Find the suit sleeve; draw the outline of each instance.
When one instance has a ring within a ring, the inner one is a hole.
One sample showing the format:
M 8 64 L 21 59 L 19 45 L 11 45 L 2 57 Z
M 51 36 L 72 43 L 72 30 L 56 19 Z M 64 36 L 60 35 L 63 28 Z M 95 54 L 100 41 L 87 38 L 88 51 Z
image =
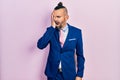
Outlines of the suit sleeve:
M 77 41 L 76 49 L 77 59 L 77 75 L 75 75 L 82 78 L 83 77 L 84 69 L 84 65 L 85 59 L 83 53 L 83 46 L 82 37 L 82 33 L 80 29 L 79 34 L 79 36 L 77 37 L 79 37 Z
M 42 37 L 38 40 L 37 45 L 38 48 L 41 49 L 45 48 L 48 44 L 54 33 L 55 29 L 55 27 L 54 29 L 51 25 L 51 27 L 48 27 L 46 31 Z

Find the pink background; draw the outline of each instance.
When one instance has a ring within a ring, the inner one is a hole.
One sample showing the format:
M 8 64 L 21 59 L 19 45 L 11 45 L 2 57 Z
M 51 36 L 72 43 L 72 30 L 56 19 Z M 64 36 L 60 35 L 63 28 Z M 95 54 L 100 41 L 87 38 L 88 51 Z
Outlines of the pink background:
M 59 0 L 7 0 L 1 0 L 0 3 L 0 73 L 0 80 L 46 80 L 46 76 L 44 75 L 44 71 L 48 53 L 49 46 L 43 50 L 40 50 L 36 47 L 37 41 L 43 34 L 48 26 L 50 26 L 50 15 L 53 9 L 59 1 Z M 120 80 L 120 48 L 120 44 L 119 42 L 120 38 L 119 33 L 120 35 L 119 29 L 120 31 L 120 4 L 119 6 L 120 1 L 119 0 L 60 0 L 61 1 L 63 1 L 64 5 L 67 7 L 69 12 L 70 18 L 67 22 L 82 29 L 83 33 L 84 46 L 84 50 L 85 58 L 86 58 L 85 69 L 84 80 Z

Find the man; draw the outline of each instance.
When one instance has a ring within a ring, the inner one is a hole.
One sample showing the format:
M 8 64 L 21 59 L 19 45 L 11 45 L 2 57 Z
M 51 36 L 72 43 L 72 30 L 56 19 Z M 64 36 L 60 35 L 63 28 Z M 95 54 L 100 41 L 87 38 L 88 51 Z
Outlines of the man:
M 38 41 L 37 46 L 39 49 L 43 49 L 44 48 L 49 44 L 50 44 L 50 48 L 48 57 L 46 67 L 45 73 L 47 77 L 48 80 L 82 80 L 83 75 L 84 71 L 84 63 L 85 61 L 83 53 L 83 48 L 82 37 L 81 30 L 72 26 L 67 23 L 68 17 L 69 19 L 67 8 L 60 2 L 54 9 L 51 16 L 51 26 L 47 28 L 47 30 L 44 34 Z M 76 72 L 75 58 L 74 54 L 76 53 L 77 57 L 77 70 Z

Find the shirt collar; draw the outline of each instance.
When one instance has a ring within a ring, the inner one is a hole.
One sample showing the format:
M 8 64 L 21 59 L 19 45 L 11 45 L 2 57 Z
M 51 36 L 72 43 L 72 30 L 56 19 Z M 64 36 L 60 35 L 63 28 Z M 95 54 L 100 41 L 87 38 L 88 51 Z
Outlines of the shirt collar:
M 64 32 L 66 32 L 68 29 L 68 25 L 66 24 L 67 25 L 63 28 L 60 29 Z

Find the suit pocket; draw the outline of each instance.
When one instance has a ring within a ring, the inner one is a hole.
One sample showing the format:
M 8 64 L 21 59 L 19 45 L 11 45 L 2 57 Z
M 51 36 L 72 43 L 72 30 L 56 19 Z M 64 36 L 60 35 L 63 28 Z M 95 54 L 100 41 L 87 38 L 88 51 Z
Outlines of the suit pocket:
M 72 39 L 68 39 L 68 43 L 67 47 L 70 49 L 75 49 L 77 40 L 76 38 L 70 38 Z
M 77 39 L 75 38 L 72 38 L 67 40 L 71 41 L 75 41 Z

